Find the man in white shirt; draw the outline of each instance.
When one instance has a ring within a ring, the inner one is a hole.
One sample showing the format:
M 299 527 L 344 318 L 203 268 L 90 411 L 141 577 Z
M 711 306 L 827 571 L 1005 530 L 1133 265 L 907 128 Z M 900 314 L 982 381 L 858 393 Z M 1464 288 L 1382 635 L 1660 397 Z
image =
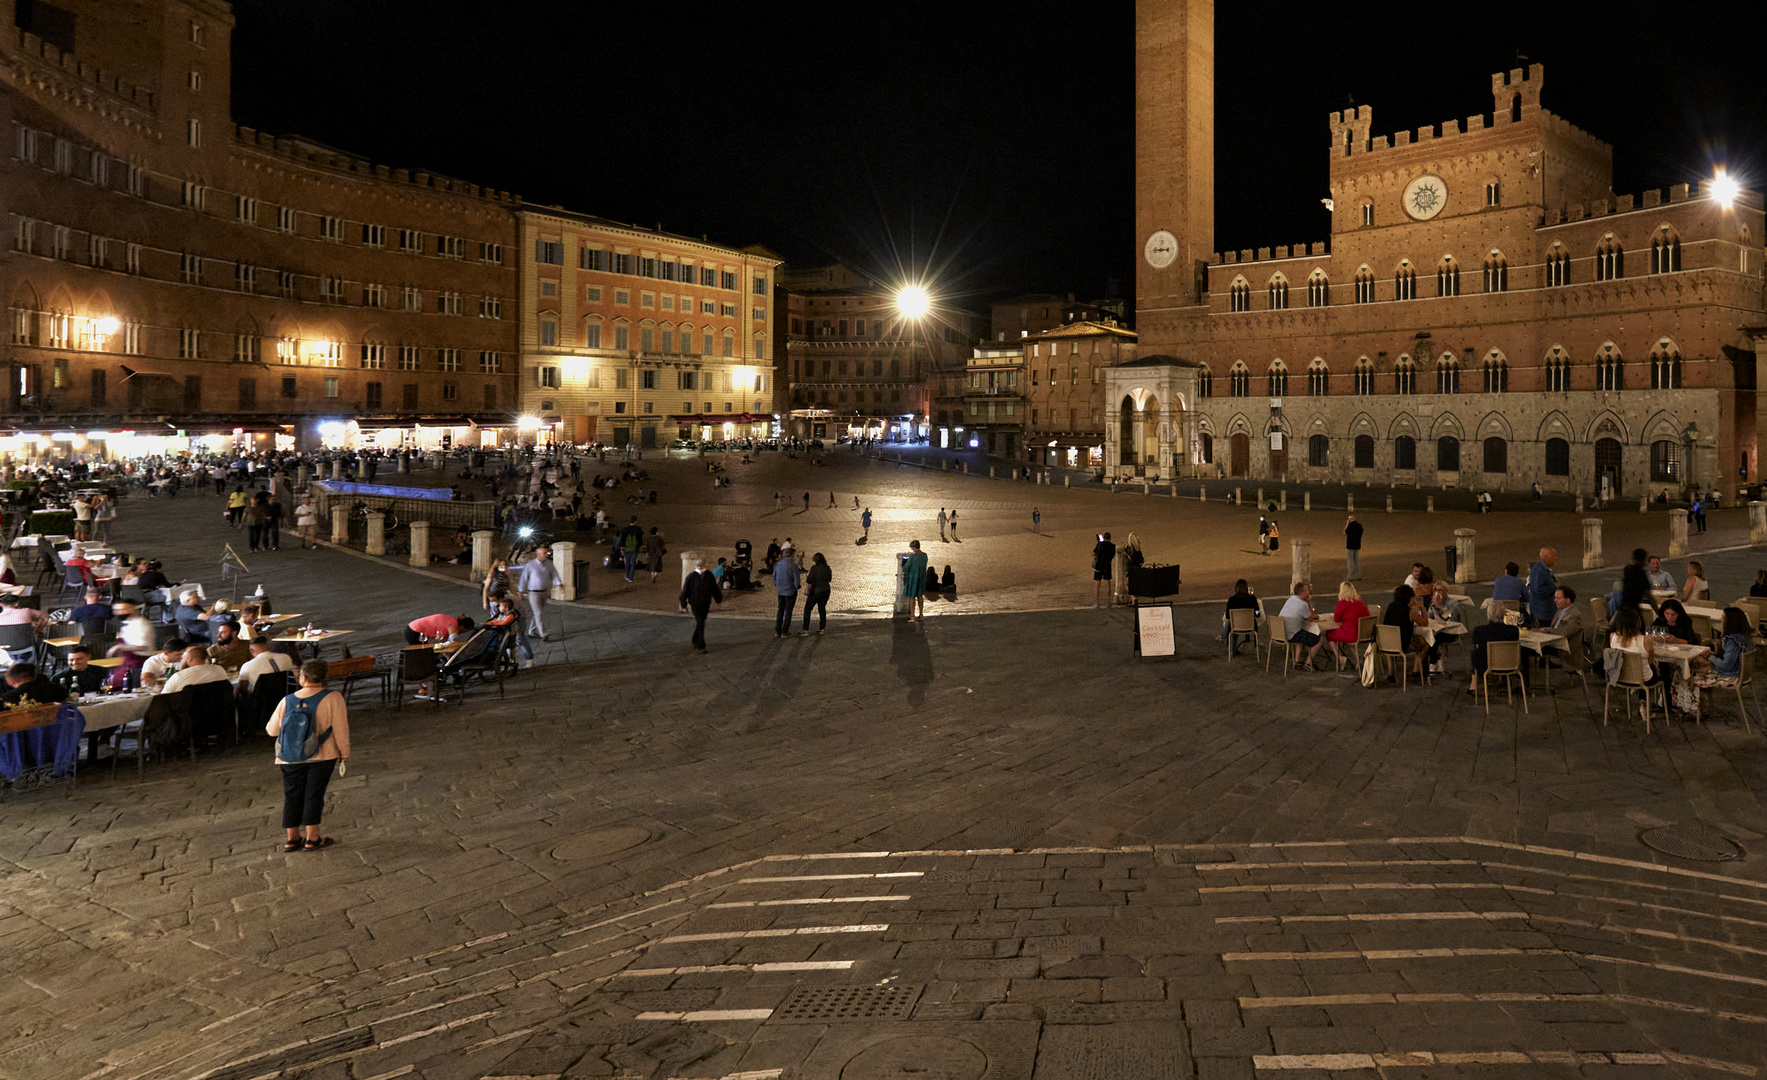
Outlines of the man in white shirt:
M 255 684 L 259 676 L 278 671 L 291 671 L 294 667 L 293 660 L 288 655 L 272 650 L 269 640 L 259 639 L 250 643 L 251 658 L 239 669 L 239 683 L 248 692 L 255 689 Z
M 1318 633 L 1317 620 L 1311 602 L 1311 588 L 1308 582 L 1296 582 L 1293 594 L 1285 603 L 1279 615 L 1286 620 L 1289 631 L 1288 642 L 1308 648 L 1305 660 L 1296 662 L 1296 668 L 1309 671 L 1314 670 L 1313 661 L 1322 643 L 1322 636 Z
M 1666 590 L 1672 592 L 1678 591 L 1673 575 L 1661 569 L 1660 558 L 1652 556 L 1649 560 L 1649 568 L 1646 576 L 1652 590 Z
M 204 648 L 200 646 L 193 646 L 186 649 L 183 654 L 184 666 L 167 680 L 161 692 L 171 693 L 204 683 L 229 681 L 225 668 L 210 661 Z
M 161 651 L 151 656 L 143 663 L 141 673 L 141 683 L 148 687 L 155 687 L 169 679 L 178 669 L 187 645 L 182 639 L 174 638 L 169 640 Z

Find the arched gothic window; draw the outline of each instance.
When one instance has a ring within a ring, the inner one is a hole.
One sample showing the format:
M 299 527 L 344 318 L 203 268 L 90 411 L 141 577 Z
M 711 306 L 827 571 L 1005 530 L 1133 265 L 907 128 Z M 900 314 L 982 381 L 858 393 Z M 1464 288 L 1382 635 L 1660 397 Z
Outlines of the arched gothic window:
M 1486 359 L 1483 365 L 1483 389 L 1485 393 L 1500 393 L 1507 392 L 1507 363 L 1499 358 L 1492 356 Z
M 1278 359 L 1271 363 L 1267 372 L 1267 379 L 1268 397 L 1287 397 L 1288 375 L 1286 366 L 1282 360 Z
M 1546 274 L 1546 284 L 1550 287 L 1560 287 L 1570 284 L 1570 258 L 1567 250 L 1559 243 L 1555 243 L 1547 253 L 1545 262 Z
M 1243 362 L 1236 362 L 1230 372 L 1230 397 L 1250 397 L 1249 370 Z
M 1230 285 L 1230 310 L 1234 312 L 1250 311 L 1250 299 L 1249 284 L 1242 278 L 1238 278 Z
M 1460 295 L 1460 277 L 1457 262 L 1451 257 L 1445 256 L 1438 265 L 1438 296 L 1445 297 L 1456 296 Z
M 1314 307 L 1329 306 L 1329 281 L 1323 271 L 1316 270 L 1309 276 L 1308 283 L 1309 306 Z
M 1415 298 L 1415 272 L 1408 260 L 1402 262 L 1395 274 L 1395 300 L 1410 300 Z
M 1624 388 L 1624 378 L 1623 359 L 1617 348 L 1611 344 L 1605 344 L 1598 352 L 1596 358 L 1596 389 L 1603 391 L 1617 391 Z
M 1436 368 L 1436 392 L 1441 395 L 1459 393 L 1460 369 L 1459 361 L 1450 353 L 1444 353 L 1438 361 Z
M 1395 384 L 1395 393 L 1402 395 L 1413 395 L 1416 391 L 1416 365 L 1410 357 L 1402 355 L 1395 364 L 1394 372 Z
M 1662 225 L 1652 240 L 1651 249 L 1651 274 L 1669 273 L 1681 270 L 1681 247 L 1678 236 L 1669 225 Z
M 1279 274 L 1272 277 L 1268 284 L 1268 307 L 1272 310 L 1282 310 L 1288 308 L 1288 284 L 1284 276 Z
M 1307 373 L 1308 377 L 1308 396 L 1320 397 L 1329 395 L 1330 372 L 1323 359 L 1317 358 L 1309 366 Z
M 1484 262 L 1484 285 L 1486 293 L 1507 292 L 1507 260 L 1499 251 L 1493 250 Z
M 1353 373 L 1353 391 L 1355 395 L 1365 396 L 1374 394 L 1374 367 L 1371 361 L 1365 356 L 1356 361 Z
M 1682 361 L 1678 350 L 1671 342 L 1664 340 L 1653 349 L 1650 359 L 1651 367 L 1651 386 L 1653 390 L 1678 389 L 1682 388 Z
M 1624 255 L 1623 246 L 1609 233 L 1598 246 L 1595 257 L 1595 279 L 1599 281 L 1608 280 L 1616 280 L 1624 276 Z
M 1549 351 L 1544 361 L 1544 366 L 1546 377 L 1546 389 L 1550 392 L 1568 392 L 1570 388 L 1570 362 L 1560 346 L 1554 346 Z

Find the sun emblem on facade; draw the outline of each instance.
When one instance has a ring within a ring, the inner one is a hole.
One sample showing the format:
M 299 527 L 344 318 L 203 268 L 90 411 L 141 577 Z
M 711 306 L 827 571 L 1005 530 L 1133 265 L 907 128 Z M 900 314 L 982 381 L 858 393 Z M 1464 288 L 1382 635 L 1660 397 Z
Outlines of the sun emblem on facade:
M 1433 217 L 1441 211 L 1446 202 L 1446 185 L 1440 178 L 1430 175 L 1416 177 L 1408 184 L 1401 199 L 1407 214 L 1416 220 L 1425 220 Z

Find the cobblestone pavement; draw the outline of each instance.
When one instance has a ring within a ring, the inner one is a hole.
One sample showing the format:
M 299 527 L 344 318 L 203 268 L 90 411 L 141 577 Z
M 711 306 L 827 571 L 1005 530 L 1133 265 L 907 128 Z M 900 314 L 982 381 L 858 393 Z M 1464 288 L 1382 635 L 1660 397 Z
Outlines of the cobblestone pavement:
M 93 1080 L 389 1080 L 393 1077 L 940 1078 L 1422 1076 L 1748 1076 L 1767 1068 L 1767 739 L 1744 731 L 1729 704 L 1707 725 L 1601 721 L 1601 692 L 1556 675 L 1555 690 L 1485 712 L 1451 679 L 1403 691 L 1223 659 L 1214 611 L 1180 611 L 1177 659 L 1136 661 L 1126 611 L 1045 611 L 909 624 L 847 619 L 820 637 L 776 640 L 762 622 L 713 614 L 708 656 L 690 654 L 684 618 L 564 608 L 540 667 L 458 705 L 380 709 L 357 697 L 351 771 L 332 785 L 324 854 L 280 852 L 279 789 L 267 741 L 110 775 L 0 801 L 0 1077 Z M 284 551 L 249 560 L 281 607 L 361 630 L 359 648 L 389 648 L 405 619 L 471 602 L 463 587 L 334 551 Z M 120 540 L 198 573 L 220 546 L 216 502 L 127 503 Z M 1678 858 L 1644 846 L 1650 830 L 1701 823 L 1741 848 L 1728 863 Z M 1710 558 L 1715 594 L 1742 592 L 1758 552 Z

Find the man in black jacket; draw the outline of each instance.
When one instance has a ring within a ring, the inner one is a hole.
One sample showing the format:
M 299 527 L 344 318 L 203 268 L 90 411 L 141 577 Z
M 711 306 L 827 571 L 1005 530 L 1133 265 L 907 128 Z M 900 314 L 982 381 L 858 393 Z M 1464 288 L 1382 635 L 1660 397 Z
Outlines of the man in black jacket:
M 1649 605 L 1653 610 L 1655 606 L 1650 590 L 1650 584 L 1646 567 L 1648 555 L 1645 549 L 1640 548 L 1633 551 L 1630 563 L 1622 569 L 1621 586 L 1621 608 L 1632 608 L 1636 610 L 1639 605 Z
M 695 628 L 692 638 L 692 645 L 701 653 L 706 652 L 705 635 L 705 623 L 713 603 L 721 603 L 721 584 L 709 571 L 705 562 L 702 558 L 696 564 L 695 571 L 685 579 L 678 601 L 684 614 L 691 609 L 695 622 Z

